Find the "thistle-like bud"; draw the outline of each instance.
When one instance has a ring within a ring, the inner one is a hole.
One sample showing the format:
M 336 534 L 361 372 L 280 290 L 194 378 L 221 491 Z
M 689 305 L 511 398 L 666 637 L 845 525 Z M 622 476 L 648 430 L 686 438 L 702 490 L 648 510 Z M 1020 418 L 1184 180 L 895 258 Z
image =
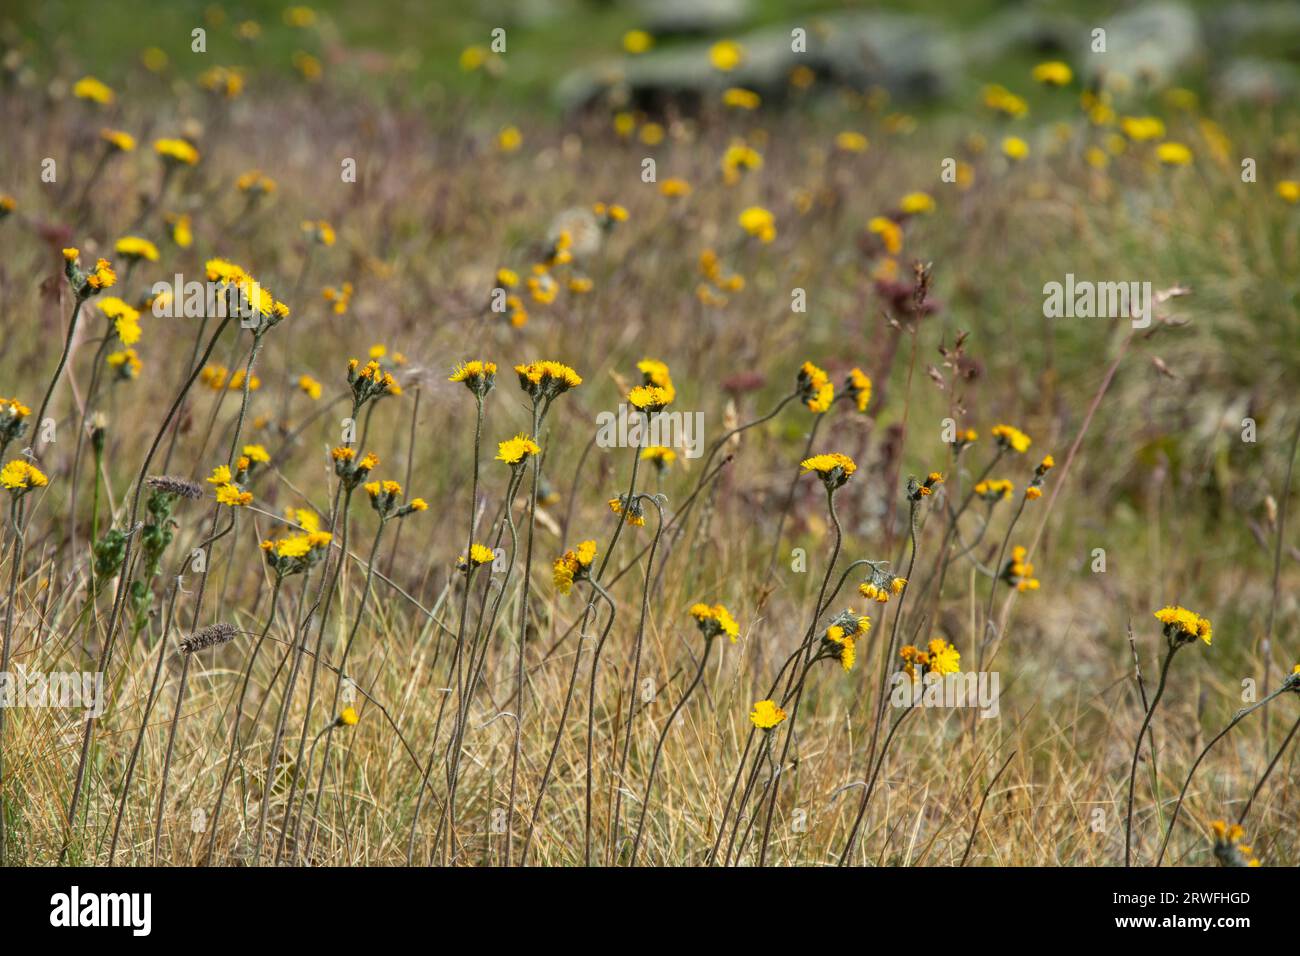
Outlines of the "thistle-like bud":
M 238 634 L 238 630 L 234 625 L 224 622 L 220 622 L 206 627 L 192 634 L 180 642 L 180 649 L 183 653 L 191 654 L 201 650 L 230 642 Z

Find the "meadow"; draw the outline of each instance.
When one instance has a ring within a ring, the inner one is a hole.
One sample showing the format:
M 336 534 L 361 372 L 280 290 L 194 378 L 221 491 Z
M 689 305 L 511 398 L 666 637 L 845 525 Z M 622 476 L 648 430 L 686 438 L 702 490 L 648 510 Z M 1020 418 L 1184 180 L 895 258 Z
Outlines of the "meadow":
M 1294 106 L 1221 108 L 1205 90 L 1139 81 L 1113 91 L 1064 58 L 1028 63 L 931 110 L 794 71 L 778 104 L 728 81 L 745 47 L 724 37 L 707 49 L 717 93 L 699 104 L 617 102 L 556 114 L 493 79 L 511 61 L 458 27 L 442 81 L 362 56 L 329 13 L 294 7 L 208 21 L 216 55 L 192 64 L 186 38 L 111 53 L 7 31 L 0 108 L 0 476 L 4 691 L 0 713 L 0 862 L 10 865 L 962 866 L 1295 865 L 1300 840 L 1294 778 L 1300 713 L 1295 507 L 1300 152 Z M 1152 315 L 1047 316 L 1044 286 L 1067 279 L 1150 284 Z M 598 424 L 621 410 L 633 422 L 679 412 L 704 424 L 695 449 L 609 440 Z M 612 18 L 588 42 L 637 45 Z M 954 690 L 997 691 L 973 707 Z

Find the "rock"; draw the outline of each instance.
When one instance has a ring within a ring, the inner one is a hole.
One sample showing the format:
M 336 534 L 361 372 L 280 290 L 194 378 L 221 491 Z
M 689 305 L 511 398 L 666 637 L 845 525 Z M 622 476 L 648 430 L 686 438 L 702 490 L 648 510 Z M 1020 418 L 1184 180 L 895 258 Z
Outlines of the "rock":
M 1293 97 L 1300 91 L 1300 70 L 1290 64 L 1256 58 L 1243 57 L 1229 61 L 1214 79 L 1213 88 L 1217 97 L 1224 101 L 1246 103 L 1257 105 L 1272 105 Z
M 712 68 L 708 56 L 709 43 L 678 45 L 576 71 L 563 78 L 556 89 L 556 97 L 567 110 L 589 107 L 611 90 L 617 90 L 617 100 L 648 108 L 669 101 L 691 105 L 734 85 L 755 90 L 768 99 L 779 99 L 789 92 L 789 76 L 794 67 L 805 64 L 822 77 L 855 87 L 882 86 L 897 100 L 924 99 L 944 94 L 955 85 L 963 64 L 959 45 L 937 21 L 922 17 L 898 14 L 863 13 L 816 17 L 782 27 L 766 28 L 734 37 L 744 48 L 745 57 L 739 68 L 724 74 Z M 797 26 L 807 30 L 806 53 L 792 51 L 792 32 Z
M 1144 5 L 1118 15 L 1100 25 L 1105 30 L 1106 49 L 1104 53 L 1092 53 L 1092 27 L 1086 29 L 1078 44 L 1080 62 L 1086 64 L 1085 72 L 1090 78 L 1101 74 L 1113 81 L 1123 79 L 1129 86 L 1140 81 L 1157 85 L 1169 83 L 1203 57 L 1205 50 L 1199 23 L 1191 9 L 1183 3 L 1165 2 Z
M 1089 36 L 1089 28 L 1074 16 L 1068 14 L 1019 8 L 1014 8 L 991 16 L 962 40 L 962 48 L 968 63 L 992 63 L 1010 55 L 1028 53 L 1045 59 L 1054 58 L 1066 59 L 1076 49 L 1080 36 Z
M 746 24 L 753 12 L 752 0 L 641 0 L 634 5 L 642 20 L 641 27 L 658 37 L 669 36 L 718 34 L 739 29 Z
M 1224 6 L 1207 14 L 1206 20 L 1209 43 L 1217 50 L 1230 50 L 1250 48 L 1257 50 L 1260 45 L 1275 46 L 1280 43 L 1294 46 L 1300 39 L 1300 5 L 1291 0 L 1280 2 L 1262 2 L 1256 0 L 1248 3 L 1240 2 Z

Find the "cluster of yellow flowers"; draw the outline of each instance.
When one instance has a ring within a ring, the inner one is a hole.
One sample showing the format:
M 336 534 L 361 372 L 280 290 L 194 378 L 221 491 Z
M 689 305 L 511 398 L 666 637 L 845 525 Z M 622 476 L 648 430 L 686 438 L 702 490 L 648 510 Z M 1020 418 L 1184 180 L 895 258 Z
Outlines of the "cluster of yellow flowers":
M 1211 825 L 1215 843 L 1213 852 L 1223 867 L 1258 867 L 1262 865 L 1255 855 L 1252 847 L 1242 842 L 1245 837 L 1244 829 L 1238 824 L 1229 824 L 1222 820 L 1214 820 Z
M 496 459 L 512 466 L 517 466 L 523 464 L 529 456 L 540 454 L 540 446 L 530 437 L 521 433 L 512 438 L 498 443 L 498 453 Z
M 1007 583 L 1022 592 L 1030 591 L 1039 589 L 1040 583 L 1033 575 L 1034 571 L 1034 565 L 1026 561 L 1027 555 L 1027 548 L 1017 545 L 1012 548 L 1012 554 L 1002 572 L 1002 579 Z
M 567 550 L 553 562 L 553 582 L 560 594 L 568 596 L 574 582 L 585 579 L 597 554 L 597 546 L 595 540 L 588 540 L 580 543 L 576 549 Z
M 928 672 L 940 675 L 954 674 L 960 672 L 960 654 L 954 646 L 942 638 L 934 638 L 928 642 L 925 651 L 913 645 L 906 645 L 899 650 L 903 671 L 915 681 Z
M 859 585 L 859 593 L 866 598 L 882 604 L 887 603 L 892 595 L 900 594 L 907 585 L 907 579 L 896 576 L 885 570 L 873 567 L 871 577 Z
M 48 478 L 37 467 L 22 459 L 15 459 L 6 463 L 0 470 L 0 485 L 15 495 L 20 495 L 32 489 L 48 485 Z
M 1014 486 L 1011 481 L 1000 479 L 985 479 L 975 484 L 973 490 L 976 495 L 989 502 L 995 502 L 1010 498 L 1014 492 Z
M 732 643 L 736 643 L 739 633 L 739 626 L 725 606 L 718 604 L 710 605 L 702 603 L 696 603 L 691 606 L 689 610 L 690 615 L 695 619 L 699 628 L 706 639 L 711 639 L 721 634 L 726 634 Z
M 833 619 L 823 636 L 821 652 L 824 657 L 838 661 L 845 672 L 852 670 L 856 660 L 856 640 L 865 636 L 872 626 L 869 616 L 859 616 L 850 611 L 845 611 Z
M 1209 620 L 1181 606 L 1167 606 L 1154 612 L 1154 616 L 1163 624 L 1166 636 L 1177 643 L 1183 643 L 1193 641 L 1199 638 L 1209 645 L 1212 638 L 1212 626 Z
M 745 285 L 745 280 L 741 275 L 724 271 L 719 258 L 714 250 L 707 248 L 700 253 L 699 268 L 706 281 L 699 284 L 696 289 L 696 297 L 703 304 L 716 307 L 725 306 L 729 300 L 727 294 L 742 291 Z
M 834 387 L 825 371 L 811 362 L 806 360 L 801 367 L 797 377 L 797 387 L 800 400 L 810 410 L 816 414 L 824 413 L 829 409 L 834 399 Z
M 1023 454 L 1032 445 L 1032 439 L 1026 434 L 1014 426 L 1003 424 L 998 424 L 991 429 L 991 433 L 1002 448 Z

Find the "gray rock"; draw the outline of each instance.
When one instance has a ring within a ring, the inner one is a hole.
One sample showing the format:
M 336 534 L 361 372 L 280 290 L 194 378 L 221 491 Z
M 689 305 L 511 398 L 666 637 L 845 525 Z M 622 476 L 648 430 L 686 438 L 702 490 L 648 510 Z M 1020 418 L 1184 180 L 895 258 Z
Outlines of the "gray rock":
M 671 100 L 688 102 L 712 96 L 731 85 L 756 90 L 769 99 L 778 99 L 789 91 L 789 72 L 798 65 L 806 65 L 823 77 L 858 88 L 879 84 L 900 100 L 929 98 L 944 94 L 957 83 L 963 64 L 960 46 L 937 21 L 915 16 L 880 12 L 818 17 L 780 27 L 766 28 L 734 37 L 745 49 L 745 61 L 735 70 L 725 74 L 713 69 L 708 58 L 709 43 L 673 46 L 621 61 L 613 61 L 576 71 L 561 79 L 555 95 L 564 108 L 577 109 L 591 105 L 609 90 L 617 90 L 620 98 L 643 105 Z M 807 31 L 806 53 L 793 53 L 791 31 L 798 26 Z
M 1025 53 L 1036 55 L 1046 59 L 1056 57 L 1067 59 L 1077 47 L 1081 38 L 1088 37 L 1090 28 L 1073 15 L 1062 13 L 1021 8 L 1017 7 L 991 16 L 962 39 L 962 49 L 968 63 L 991 63 L 1010 55 Z
M 1300 90 L 1300 70 L 1290 64 L 1255 58 L 1243 57 L 1229 61 L 1214 79 L 1213 88 L 1217 97 L 1226 102 L 1239 102 L 1257 105 L 1270 105 L 1295 96 Z
M 1226 5 L 1209 13 L 1206 18 L 1208 41 L 1216 50 L 1245 48 L 1262 44 L 1293 43 L 1300 39 L 1300 5 L 1292 0 L 1277 2 L 1265 2 L 1254 0 L 1254 2 L 1240 2 Z
M 1099 73 L 1112 77 L 1123 77 L 1131 82 L 1148 81 L 1155 84 L 1168 83 L 1195 65 L 1204 56 L 1205 48 L 1199 23 L 1191 9 L 1183 3 L 1166 2 L 1141 5 L 1099 25 L 1106 30 L 1106 53 L 1091 52 L 1091 26 L 1081 38 L 1078 45 L 1080 60 L 1085 66 L 1085 74 L 1091 78 Z
M 714 34 L 735 30 L 746 24 L 753 12 L 753 0 L 641 0 L 633 5 L 642 21 L 642 27 L 657 36 L 704 34 Z

